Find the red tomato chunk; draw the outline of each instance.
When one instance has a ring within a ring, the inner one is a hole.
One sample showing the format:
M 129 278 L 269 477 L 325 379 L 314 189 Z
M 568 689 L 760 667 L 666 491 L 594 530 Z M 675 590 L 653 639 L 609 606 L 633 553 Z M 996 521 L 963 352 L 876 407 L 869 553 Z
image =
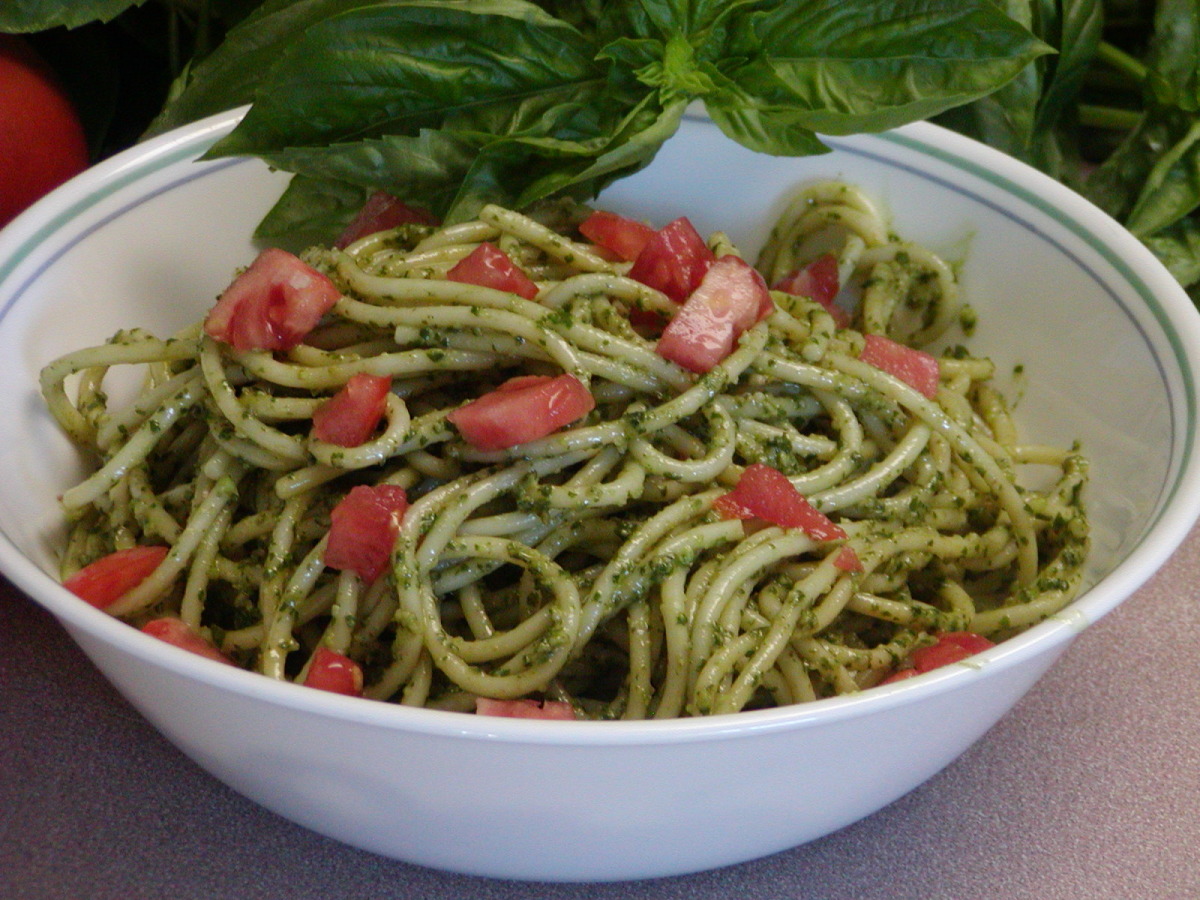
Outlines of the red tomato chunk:
M 304 681 L 306 686 L 335 693 L 351 696 L 361 697 L 363 693 L 364 676 L 360 666 L 348 657 L 320 645 L 314 653 Z
M 411 206 L 383 191 L 376 191 L 367 200 L 364 205 L 333 244 L 338 248 L 344 248 L 365 236 L 394 228 L 405 224 L 438 225 L 437 218 L 423 209 Z
M 531 301 L 538 295 L 538 287 L 501 249 L 489 242 L 483 242 L 445 274 L 447 280 L 475 285 L 513 293 Z
M 204 638 L 187 624 L 177 617 L 162 617 L 148 622 L 140 628 L 144 633 L 184 650 L 215 661 L 231 665 L 234 664 L 218 648 Z
M 834 560 L 834 566 L 843 571 L 850 572 L 859 572 L 864 570 L 864 566 L 853 547 L 848 546 L 843 546 Z
M 103 609 L 110 606 L 152 574 L 168 555 L 169 547 L 152 545 L 133 547 L 116 551 L 89 564 L 75 573 L 63 583 L 66 588 L 93 606 Z
M 899 669 L 881 681 L 880 684 L 889 684 L 937 669 L 966 659 L 985 650 L 995 646 L 994 642 L 984 636 L 971 632 L 945 632 L 938 635 L 936 643 L 913 651 L 909 658 L 910 666 Z
M 932 399 L 937 395 L 940 373 L 940 368 L 937 358 L 925 352 L 909 347 L 877 334 L 867 334 L 865 338 L 864 348 L 858 359 L 876 367 L 911 386 L 925 396 Z
M 654 229 L 645 224 L 608 211 L 599 210 L 592 213 L 579 226 L 580 233 L 594 244 L 609 251 L 619 258 L 631 262 L 636 260 L 655 233 Z
M 677 303 L 683 303 L 698 286 L 711 265 L 715 262 L 715 256 L 687 218 L 681 217 L 653 234 L 642 249 L 628 273 L 629 277 L 665 294 Z
M 936 644 L 918 649 L 911 654 L 912 667 L 920 674 L 956 662 L 963 660 L 996 645 L 987 638 L 971 632 L 947 632 L 940 635 Z
M 325 564 L 332 569 L 353 571 L 367 584 L 373 583 L 386 569 L 408 505 L 405 491 L 398 486 L 382 484 L 374 486 L 357 485 L 336 505 L 331 514 L 331 524 L 324 557 Z
M 26 40 L 14 35 L 2 34 L 0 38 L 0 226 L 4 225 L 43 195 L 87 167 L 89 159 L 86 135 L 75 109 L 50 68 Z
M 693 372 L 700 373 L 708 372 L 732 353 L 742 333 L 772 312 L 774 305 L 762 276 L 751 266 L 739 257 L 727 255 L 713 263 L 705 273 L 698 286 L 667 325 L 655 348 L 658 354 Z
M 713 506 L 724 518 L 760 519 L 783 528 L 798 528 L 817 541 L 843 540 L 848 536 L 843 529 L 810 504 L 783 473 L 762 463 L 754 463 L 744 470 L 734 490 L 716 499 Z
M 576 716 L 570 703 L 563 701 L 539 701 L 530 699 L 500 700 L 482 697 L 476 697 L 476 714 L 502 717 L 559 720 L 574 720 Z
M 831 253 L 826 253 L 819 256 L 806 266 L 793 272 L 775 284 L 772 289 L 795 295 L 806 297 L 818 303 L 828 311 L 839 328 L 846 328 L 851 322 L 849 314 L 834 302 L 840 290 L 838 265 L 836 257 Z
M 374 433 L 385 413 L 387 400 L 391 387 L 391 377 L 359 373 L 350 377 L 346 383 L 333 397 L 321 404 L 313 415 L 313 435 L 319 440 L 345 447 L 356 447 L 366 442 Z
M 245 271 L 238 275 L 221 296 L 206 318 L 203 330 L 212 337 L 229 344 L 238 350 L 287 350 L 299 345 L 340 297 L 338 289 L 328 278 L 292 254 L 277 248 L 271 248 L 263 251 Z
M 465 440 L 477 449 L 488 451 L 505 449 L 545 437 L 562 427 L 583 417 L 595 407 L 595 401 L 588 389 L 574 376 L 565 373 L 558 376 L 523 376 L 509 380 L 494 390 L 449 413 L 447 418 L 459 431 Z

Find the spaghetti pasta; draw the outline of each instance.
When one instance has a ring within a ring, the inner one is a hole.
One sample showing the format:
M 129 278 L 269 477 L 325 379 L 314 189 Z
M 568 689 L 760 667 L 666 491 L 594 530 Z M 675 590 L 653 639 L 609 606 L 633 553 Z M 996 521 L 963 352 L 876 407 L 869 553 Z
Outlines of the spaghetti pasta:
M 831 252 L 842 296 L 855 306 L 851 326 L 838 326 L 839 310 L 806 296 L 774 290 L 769 314 L 742 330 L 730 352 L 707 372 L 693 372 L 657 352 L 658 330 L 682 308 L 576 231 L 586 209 L 563 204 L 520 213 L 488 206 L 474 222 L 443 228 L 409 225 L 363 237 L 344 249 L 311 248 L 303 259 L 335 284 L 340 296 L 302 343 L 287 350 L 237 349 L 196 324 L 165 340 L 134 329 L 50 363 L 41 373 L 45 401 L 68 435 L 96 459 L 95 471 L 61 497 L 71 529 L 61 562 L 64 579 L 111 552 L 151 542 L 170 546 L 160 566 L 107 608 L 136 626 L 162 615 L 177 616 L 239 664 L 273 678 L 305 681 L 318 646 L 353 659 L 365 674 L 366 697 L 469 711 L 478 697 L 564 701 L 587 718 L 674 717 L 797 703 L 869 688 L 941 633 L 968 630 L 1002 640 L 1063 607 L 1078 587 L 1089 536 L 1080 498 L 1087 466 L 1078 449 L 1023 445 L 987 362 L 956 348 L 937 358 L 934 384 L 924 389 L 874 357 L 871 347 L 929 346 L 955 324 L 959 305 L 953 270 L 932 252 L 896 239 L 869 199 L 852 186 L 829 181 L 803 191 L 776 227 L 756 266 L 773 285 Z M 453 412 L 520 375 L 541 384 L 565 373 L 585 387 L 594 408 L 548 434 L 495 450 L 470 443 Z M 372 580 L 328 564 L 331 514 L 354 487 L 384 484 L 404 492 L 409 501 L 383 576 Z M 752 465 L 780 471 L 836 536 L 724 514 L 722 503 Z M 354 377 L 366 375 L 391 379 L 379 425 L 365 442 L 344 446 L 312 435 L 313 414 Z M 533 298 L 446 277 L 484 241 L 498 246 L 536 286 Z M 110 369 L 144 366 L 143 387 L 128 404 L 111 404 L 103 388 Z M 1038 489 L 1018 483 L 1018 470 L 1033 463 L 1049 474 Z M 738 252 L 720 233 L 707 241 L 717 257 Z

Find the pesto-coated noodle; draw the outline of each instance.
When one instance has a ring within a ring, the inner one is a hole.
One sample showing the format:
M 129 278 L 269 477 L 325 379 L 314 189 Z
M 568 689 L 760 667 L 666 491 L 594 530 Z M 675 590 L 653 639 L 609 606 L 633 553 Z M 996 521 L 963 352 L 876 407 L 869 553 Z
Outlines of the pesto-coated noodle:
M 942 354 L 935 399 L 860 357 L 869 334 L 929 347 L 958 321 L 957 288 L 952 270 L 932 252 L 897 240 L 867 197 L 844 183 L 821 183 L 802 193 L 781 220 L 756 265 L 770 284 L 830 252 L 855 315 L 851 327 L 839 328 L 827 307 L 807 298 L 773 290 L 774 312 L 743 332 L 732 352 L 706 374 L 695 375 L 655 352 L 656 335 L 631 323 L 631 310 L 670 318 L 679 307 L 574 231 L 586 210 L 556 205 L 525 214 L 487 207 L 476 222 L 440 229 L 412 225 L 362 238 L 345 249 L 313 248 L 303 258 L 334 281 L 342 296 L 302 344 L 288 351 L 235 350 L 195 325 L 166 340 L 133 329 L 49 364 L 41 378 L 47 404 L 66 432 L 96 459 L 95 472 L 61 498 L 71 527 L 62 562 L 63 578 L 112 551 L 149 543 L 171 547 L 156 571 L 108 608 L 136 626 L 156 616 L 178 616 L 240 664 L 279 679 L 301 680 L 318 645 L 355 659 L 366 673 L 366 697 L 469 711 L 478 697 L 568 700 L 581 718 L 636 718 L 707 714 L 802 702 L 871 687 L 942 631 L 973 631 L 1000 641 L 1059 610 L 1077 590 L 1089 538 L 1080 500 L 1087 465 L 1077 450 L 1022 445 L 988 362 L 956 349 Z M 586 386 L 597 404 L 591 414 L 548 435 L 508 449 L 483 450 L 466 443 L 447 414 L 515 375 L 565 373 Z M 357 484 L 403 487 L 411 501 L 387 571 L 372 583 L 324 564 L 332 508 Z M 802 530 L 723 516 L 713 506 L 754 462 L 780 470 L 846 537 L 822 540 Z M 360 372 L 393 379 L 382 424 L 363 444 L 344 447 L 312 437 L 312 415 L 324 401 Z M 538 285 L 535 299 L 443 278 L 483 240 L 502 248 Z M 110 368 L 144 366 L 144 386 L 133 402 L 113 409 L 102 386 Z M 1038 489 L 1018 484 L 1017 472 L 1036 465 Z M 725 235 L 713 235 L 717 255 L 734 251 Z M 848 545 L 862 569 L 840 564 Z

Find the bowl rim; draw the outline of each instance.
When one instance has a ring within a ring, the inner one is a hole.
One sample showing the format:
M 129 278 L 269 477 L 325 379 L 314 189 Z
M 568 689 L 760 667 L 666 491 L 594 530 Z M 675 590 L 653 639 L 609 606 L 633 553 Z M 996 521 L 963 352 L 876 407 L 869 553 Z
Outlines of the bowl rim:
M 79 643 L 79 630 L 133 657 L 214 689 L 284 707 L 397 731 L 543 745 L 621 746 L 722 740 L 754 733 L 799 729 L 893 709 L 952 690 L 1067 643 L 1137 590 L 1174 553 L 1200 515 L 1200 503 L 1186 504 L 1185 499 L 1200 496 L 1200 462 L 1196 461 L 1195 427 L 1187 427 L 1175 475 L 1138 542 L 1108 574 L 1059 613 L 971 659 L 904 681 L 856 694 L 783 707 L 718 716 L 636 721 L 544 721 L 466 715 L 346 697 L 269 679 L 250 671 L 222 665 L 169 646 L 80 601 L 0 534 L 0 570 L 29 597 L 59 620 Z M 1200 369 L 1200 315 L 1177 281 L 1140 241 L 1088 200 L 1041 172 L 993 148 L 932 123 L 920 122 L 879 134 L 824 139 L 834 150 L 883 140 L 988 183 L 1053 218 L 1105 258 L 1147 303 L 1171 346 L 1179 366 L 1187 424 L 1197 421 L 1196 371 Z M 45 196 L 0 231 L 0 286 L 4 286 L 23 259 L 70 221 L 109 195 L 155 171 L 194 159 L 237 124 L 248 106 L 216 114 L 150 139 L 92 167 Z M 692 107 L 685 118 L 711 123 L 701 109 Z M 209 164 L 228 165 L 243 159 L 237 157 Z M 2 317 L 22 289 L 0 311 Z M 36 280 L 44 265 L 27 280 Z

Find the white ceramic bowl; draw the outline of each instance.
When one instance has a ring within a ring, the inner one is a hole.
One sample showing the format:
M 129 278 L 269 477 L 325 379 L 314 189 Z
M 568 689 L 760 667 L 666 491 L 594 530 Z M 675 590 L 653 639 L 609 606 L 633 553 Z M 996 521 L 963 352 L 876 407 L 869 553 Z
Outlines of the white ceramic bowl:
M 686 213 L 702 232 L 723 229 L 752 251 L 790 191 L 815 176 L 847 178 L 883 201 L 899 234 L 933 247 L 960 264 L 965 293 L 981 317 L 972 348 L 995 359 L 1002 373 L 1024 365 L 1018 417 L 1031 439 L 1059 443 L 1081 439 L 1094 468 L 1088 500 L 1096 537 L 1084 594 L 1063 613 L 970 661 L 892 686 L 802 706 L 698 720 L 615 723 L 510 720 L 413 709 L 325 694 L 218 665 L 153 640 L 75 599 L 49 575 L 61 530 L 55 496 L 81 474 L 76 454 L 43 409 L 36 387 L 40 366 L 65 351 L 100 341 L 134 323 L 163 335 L 201 316 L 236 268 L 252 259 L 251 229 L 285 184 L 284 177 L 251 160 L 192 161 L 237 120 L 231 112 L 133 148 L 68 183 L 0 233 L 0 417 L 9 433 L 0 446 L 0 566 L 11 580 L 54 614 L 118 689 L 185 753 L 236 790 L 294 821 L 350 844 L 420 864 L 482 875 L 551 880 L 611 880 L 682 873 L 737 862 L 803 843 L 853 822 L 906 793 L 950 762 L 1003 715 L 1088 626 L 1131 594 L 1173 552 L 1200 512 L 1195 373 L 1200 369 L 1200 316 L 1163 268 L 1124 230 L 1065 188 L 998 153 L 927 124 L 834 142 L 834 154 L 801 160 L 750 155 L 700 118 L 689 118 L 650 168 L 610 190 L 606 205 L 661 222 Z

